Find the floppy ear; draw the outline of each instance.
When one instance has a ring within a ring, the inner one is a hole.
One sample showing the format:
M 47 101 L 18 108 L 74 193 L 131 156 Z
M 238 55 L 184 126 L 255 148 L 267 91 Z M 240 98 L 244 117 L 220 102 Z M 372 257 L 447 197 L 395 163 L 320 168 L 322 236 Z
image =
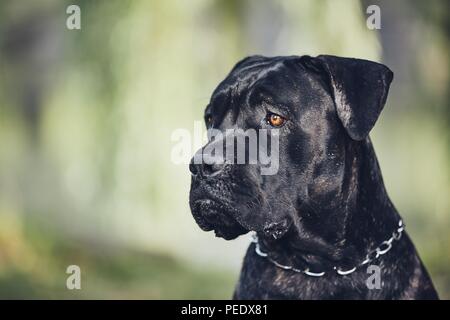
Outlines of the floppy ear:
M 386 102 L 390 84 L 393 78 L 393 72 L 387 67 L 378 63 L 365 60 L 349 58 L 344 58 L 327 55 L 321 55 L 312 60 L 320 63 L 322 67 L 322 71 L 328 79 L 332 92 L 336 108 L 337 114 L 344 127 L 351 138 L 355 140 L 362 140 L 366 138 L 379 116 Z

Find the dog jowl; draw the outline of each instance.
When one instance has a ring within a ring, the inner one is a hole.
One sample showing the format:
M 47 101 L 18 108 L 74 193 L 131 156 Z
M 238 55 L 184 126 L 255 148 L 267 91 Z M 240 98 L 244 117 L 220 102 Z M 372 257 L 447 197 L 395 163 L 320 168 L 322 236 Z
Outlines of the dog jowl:
M 240 227 L 234 228 L 235 222 L 239 220 L 239 226 L 245 226 L 247 230 L 263 230 L 268 231 L 274 228 L 272 220 L 266 209 L 266 218 L 256 217 L 253 213 L 253 206 L 261 199 L 255 198 L 252 202 L 244 201 L 245 197 L 253 197 L 249 189 L 259 177 L 269 176 L 277 174 L 279 167 L 279 134 L 278 129 L 271 129 L 261 128 L 257 129 L 249 128 L 245 130 L 239 129 L 226 129 L 222 135 L 222 131 L 211 127 L 208 131 L 209 142 L 195 154 L 191 161 L 190 168 L 193 178 L 193 186 L 191 196 L 191 205 L 193 214 L 198 224 L 205 230 L 214 229 L 217 235 L 229 240 L 245 232 Z M 237 175 L 242 179 L 245 175 L 248 182 L 242 181 L 238 184 L 226 184 L 226 176 Z M 235 208 L 234 203 L 246 202 L 246 208 Z M 274 236 L 281 236 L 279 230 Z M 263 220 L 267 224 L 260 224 Z
M 205 112 L 206 127 L 222 134 L 208 142 L 194 157 L 190 166 L 192 177 L 190 196 L 191 211 L 198 225 L 205 231 L 214 230 L 215 234 L 226 239 L 232 239 L 251 231 L 257 232 L 258 244 L 251 244 L 246 255 L 234 297 L 244 299 L 263 298 L 316 299 L 393 299 L 438 298 L 433 285 L 408 235 L 404 232 L 401 238 L 398 232 L 401 219 L 386 193 L 376 157 L 368 135 L 385 105 L 393 73 L 384 65 L 364 60 L 322 55 L 317 57 L 302 56 L 274 57 L 252 56 L 240 61 L 214 91 Z M 227 141 L 239 140 L 239 133 L 250 130 L 266 132 L 256 137 L 259 146 L 262 139 L 277 139 L 276 147 L 265 154 L 277 154 L 276 170 L 270 174 L 261 174 L 268 165 L 262 161 L 252 161 L 251 151 L 246 152 L 245 163 L 236 163 L 236 152 L 231 157 L 224 157 L 228 149 L 239 148 L 239 143 L 227 149 Z M 382 286 L 381 290 L 371 290 L 366 286 L 367 272 L 362 266 L 368 257 L 381 267 Z M 220 161 L 195 161 L 200 157 L 218 153 Z M 262 259 L 261 250 L 270 258 Z M 388 242 L 389 249 L 379 246 Z

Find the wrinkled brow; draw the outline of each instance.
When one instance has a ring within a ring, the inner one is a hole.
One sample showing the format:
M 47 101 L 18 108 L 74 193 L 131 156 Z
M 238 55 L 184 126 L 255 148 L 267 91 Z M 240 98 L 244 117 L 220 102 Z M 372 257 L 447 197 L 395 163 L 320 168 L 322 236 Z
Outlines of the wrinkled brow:
M 260 88 L 255 88 L 251 94 L 249 98 L 249 102 L 254 106 L 259 106 L 263 107 L 266 111 L 271 112 L 278 113 L 281 115 L 290 117 L 294 115 L 292 108 L 286 102 L 279 99 L 277 94 L 273 93 L 265 87 Z

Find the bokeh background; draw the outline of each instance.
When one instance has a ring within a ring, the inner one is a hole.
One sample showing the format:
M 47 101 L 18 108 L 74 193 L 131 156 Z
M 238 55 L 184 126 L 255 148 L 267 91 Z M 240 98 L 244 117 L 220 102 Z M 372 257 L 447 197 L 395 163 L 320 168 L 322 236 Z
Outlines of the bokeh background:
M 48 0 L 38 1 L 0 1 L 0 298 L 134 298 L 138 299 L 183 298 L 230 298 L 249 239 L 245 236 L 229 243 L 201 231 L 192 220 L 188 205 L 190 176 L 186 165 L 171 163 L 171 133 L 178 128 L 193 130 L 194 120 L 200 120 L 212 90 L 238 60 L 249 54 L 279 55 L 330 54 L 375 60 L 386 64 L 396 73 L 387 105 L 371 135 L 377 152 L 389 194 L 405 220 L 408 230 L 432 276 L 442 298 L 450 298 L 450 192 L 449 23 L 450 1 L 428 1 L 284 0 L 228 0 L 158 1 L 132 0 L 66 1 Z M 82 290 L 66 290 L 66 266 L 79 264 L 82 274 Z M 81 30 L 67 30 L 66 9 L 72 3 L 81 7 Z M 381 30 L 368 30 L 366 9 L 372 3 L 381 7 Z

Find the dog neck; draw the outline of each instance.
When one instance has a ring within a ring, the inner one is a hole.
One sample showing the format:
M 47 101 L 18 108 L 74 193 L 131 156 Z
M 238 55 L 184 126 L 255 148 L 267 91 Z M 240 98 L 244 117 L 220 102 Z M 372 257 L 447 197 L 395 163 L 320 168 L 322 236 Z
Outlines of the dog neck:
M 332 201 L 321 201 L 319 205 L 315 204 L 313 208 L 309 202 L 303 202 L 298 211 L 299 220 L 294 220 L 294 226 L 282 239 L 274 240 L 266 237 L 262 237 L 262 245 L 273 254 L 275 258 L 292 264 L 305 263 L 320 270 L 337 264 L 345 266 L 351 266 L 360 261 L 383 241 L 388 239 L 396 228 L 400 219 L 386 192 L 377 159 L 369 137 L 365 141 L 349 143 L 346 150 L 345 173 L 342 179 L 341 187 Z M 304 217 L 305 213 L 311 215 L 309 211 L 313 211 L 317 221 L 309 223 Z

